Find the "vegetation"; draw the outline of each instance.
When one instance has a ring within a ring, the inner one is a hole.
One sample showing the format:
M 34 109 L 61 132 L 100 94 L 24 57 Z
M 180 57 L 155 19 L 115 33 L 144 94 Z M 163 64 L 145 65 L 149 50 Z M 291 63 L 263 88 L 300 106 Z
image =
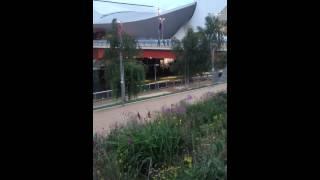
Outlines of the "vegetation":
M 211 69 L 209 42 L 202 33 L 196 33 L 190 28 L 188 30 L 186 35 L 181 42 L 177 40 L 174 44 L 173 50 L 176 55 L 176 61 L 172 65 L 172 71 L 182 75 L 184 75 L 187 84 L 188 84 L 192 76 L 206 72 Z
M 140 51 L 137 47 L 136 41 L 131 37 L 127 34 L 123 32 L 122 39 L 122 46 L 120 45 L 120 41 L 118 31 L 119 33 L 119 28 L 116 22 L 116 18 L 112 22 L 112 31 L 108 34 L 107 38 L 110 43 L 110 48 L 106 48 L 106 53 L 105 65 L 106 63 L 105 74 L 106 78 L 104 79 L 109 79 L 110 83 L 110 86 L 114 93 L 112 93 L 115 98 L 121 97 L 120 74 L 120 70 L 119 55 L 120 51 L 122 51 L 125 76 L 126 95 L 128 95 L 129 99 L 135 96 L 142 90 L 141 86 L 145 79 L 145 72 L 144 65 L 136 60 L 135 57 L 139 55 Z
M 198 31 L 205 36 L 205 37 L 209 42 L 211 53 L 211 59 L 213 63 L 217 62 L 213 59 L 215 58 L 215 53 L 218 48 L 220 48 L 223 42 L 223 34 L 224 36 L 223 28 L 225 25 L 225 23 L 223 23 L 217 18 L 219 17 L 211 16 L 207 16 L 205 19 L 206 23 L 205 24 L 205 28 L 198 27 Z M 212 68 L 215 68 L 215 64 L 214 67 Z
M 219 70 L 225 68 L 227 64 L 227 52 L 218 52 L 220 53 L 216 53 L 215 64 L 214 62 L 215 69 Z
M 114 129 L 108 136 L 94 135 L 93 152 L 93 175 L 94 179 L 115 179 L 172 179 L 190 180 L 215 179 L 222 180 L 226 179 L 227 148 L 226 144 L 227 122 L 227 117 L 226 113 L 227 107 L 227 93 L 220 93 L 216 95 L 209 93 L 202 97 L 201 101 L 193 105 L 188 105 L 188 101 L 193 97 L 189 97 L 174 108 L 163 108 L 162 112 L 151 122 L 145 122 L 134 119 L 127 126 Z

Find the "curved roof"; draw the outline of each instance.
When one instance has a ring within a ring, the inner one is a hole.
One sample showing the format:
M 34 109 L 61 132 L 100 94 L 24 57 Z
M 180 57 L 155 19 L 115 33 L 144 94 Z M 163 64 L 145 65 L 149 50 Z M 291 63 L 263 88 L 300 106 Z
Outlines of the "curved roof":
M 157 14 L 150 12 L 145 12 L 127 11 L 122 11 L 120 12 L 116 12 L 102 15 L 101 17 L 96 20 L 95 24 L 109 24 L 115 18 L 123 23 L 128 22 L 137 21 L 149 18 L 151 18 Z
M 100 29 L 111 30 L 111 25 L 112 19 L 116 18 L 118 20 L 122 22 L 124 31 L 132 36 L 136 38 L 143 39 L 147 39 L 151 38 L 156 39 L 159 35 L 158 31 L 159 21 L 158 16 L 154 10 L 153 12 L 143 11 L 145 12 L 128 10 L 127 11 L 123 10 L 122 11 L 104 14 L 97 18 L 94 24 L 94 28 Z M 173 9 L 162 13 L 161 16 L 165 18 L 163 26 L 164 31 L 163 32 L 163 38 L 170 38 L 176 33 L 178 29 L 188 21 L 192 16 L 194 12 L 197 3 L 195 2 L 190 4 Z
M 108 21 L 108 18 L 106 18 L 108 14 L 110 15 L 118 13 L 124 13 L 132 11 L 144 13 L 142 12 L 150 12 L 148 13 L 156 12 L 156 8 L 152 6 L 142 5 L 136 4 L 122 3 L 118 2 L 106 1 L 105 0 L 101 1 L 95 0 L 93 3 L 94 15 L 93 24 L 105 23 L 105 21 Z M 110 23 L 112 20 L 111 18 L 111 20 Z

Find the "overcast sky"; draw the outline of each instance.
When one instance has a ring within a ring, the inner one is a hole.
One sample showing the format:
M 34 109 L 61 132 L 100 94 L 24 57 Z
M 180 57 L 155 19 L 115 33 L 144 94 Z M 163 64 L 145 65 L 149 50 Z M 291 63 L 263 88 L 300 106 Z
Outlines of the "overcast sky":
M 128 3 L 137 4 L 149 5 L 152 6 L 159 7 L 160 9 L 167 10 L 183 5 L 188 4 L 194 2 L 194 0 L 111 0 L 109 1 L 118 2 Z M 227 0 L 203 0 L 206 1 L 215 1 L 215 5 L 213 8 L 213 13 L 219 13 L 227 4 Z M 95 4 L 95 9 L 100 12 L 103 12 L 104 7 L 100 7 L 96 5 Z M 95 2 L 97 2 L 96 0 Z

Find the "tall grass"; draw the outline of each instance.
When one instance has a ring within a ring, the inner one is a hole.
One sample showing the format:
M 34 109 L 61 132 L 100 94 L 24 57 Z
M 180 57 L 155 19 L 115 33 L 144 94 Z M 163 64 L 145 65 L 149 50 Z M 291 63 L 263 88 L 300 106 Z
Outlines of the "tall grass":
M 93 157 L 94 179 L 180 179 L 226 179 L 226 164 L 227 156 L 226 149 L 227 117 L 226 113 L 227 107 L 226 102 L 227 96 L 225 92 L 217 95 L 209 94 L 205 95 L 202 101 L 194 105 L 188 105 L 183 103 L 176 107 L 172 108 L 164 108 L 162 113 L 153 120 L 155 121 L 143 123 L 134 121 L 122 128 L 114 129 L 106 138 L 98 135 L 94 135 Z

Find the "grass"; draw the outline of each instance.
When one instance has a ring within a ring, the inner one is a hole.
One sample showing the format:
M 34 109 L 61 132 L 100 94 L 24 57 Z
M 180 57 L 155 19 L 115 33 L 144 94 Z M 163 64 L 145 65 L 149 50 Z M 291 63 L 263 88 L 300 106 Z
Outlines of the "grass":
M 227 148 L 226 144 L 227 122 L 227 117 L 226 113 L 227 107 L 227 97 L 226 93 L 220 93 L 216 95 L 209 93 L 202 97 L 202 99 L 199 103 L 192 105 L 188 105 L 188 100 L 181 102 L 175 109 L 163 108 L 162 112 L 156 117 L 154 121 L 146 121 L 134 119 L 125 126 L 116 128 L 107 136 L 94 135 L 93 154 L 93 175 L 94 179 L 177 179 L 191 180 L 204 179 L 226 179 Z

